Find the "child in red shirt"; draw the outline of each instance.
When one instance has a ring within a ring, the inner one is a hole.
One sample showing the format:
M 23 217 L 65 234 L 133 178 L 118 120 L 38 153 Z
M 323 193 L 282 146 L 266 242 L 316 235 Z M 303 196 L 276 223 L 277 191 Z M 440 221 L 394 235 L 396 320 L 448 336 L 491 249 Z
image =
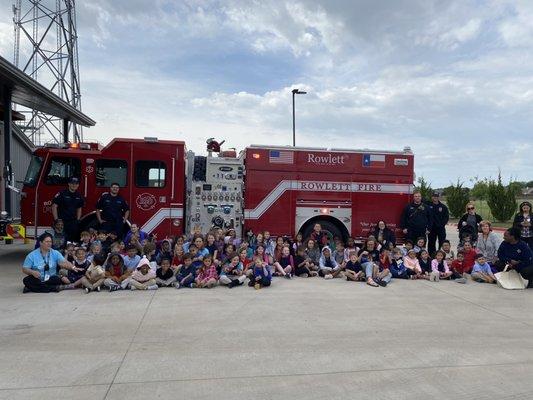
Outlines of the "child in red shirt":
M 452 271 L 451 279 L 453 279 L 457 282 L 462 283 L 466 283 L 466 278 L 462 275 L 466 272 L 465 271 L 466 266 L 464 260 L 464 252 L 460 250 L 457 254 L 457 258 L 452 262 L 450 266 L 450 270 Z
M 477 251 L 475 250 L 470 242 L 465 242 L 464 245 L 463 249 L 464 259 L 464 267 L 463 269 L 465 273 L 470 273 L 475 263 L 477 255 Z

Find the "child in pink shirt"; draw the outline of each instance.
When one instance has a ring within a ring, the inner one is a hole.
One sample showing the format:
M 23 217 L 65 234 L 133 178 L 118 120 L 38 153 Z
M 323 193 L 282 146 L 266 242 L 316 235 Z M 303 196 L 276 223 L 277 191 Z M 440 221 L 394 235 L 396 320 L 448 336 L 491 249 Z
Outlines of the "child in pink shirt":
M 404 258 L 404 266 L 409 270 L 413 271 L 414 274 L 411 275 L 411 279 L 418 279 L 422 277 L 422 270 L 421 268 L 418 260 L 416 251 L 413 249 L 409 249 L 407 254 Z

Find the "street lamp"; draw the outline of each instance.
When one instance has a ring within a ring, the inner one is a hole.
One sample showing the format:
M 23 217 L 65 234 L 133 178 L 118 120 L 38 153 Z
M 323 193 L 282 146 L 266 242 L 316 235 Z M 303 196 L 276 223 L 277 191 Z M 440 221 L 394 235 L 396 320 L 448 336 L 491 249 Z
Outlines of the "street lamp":
M 295 95 L 298 94 L 306 94 L 308 93 L 304 91 L 300 91 L 299 89 L 293 89 L 292 92 L 292 107 L 293 127 L 293 147 L 295 147 Z

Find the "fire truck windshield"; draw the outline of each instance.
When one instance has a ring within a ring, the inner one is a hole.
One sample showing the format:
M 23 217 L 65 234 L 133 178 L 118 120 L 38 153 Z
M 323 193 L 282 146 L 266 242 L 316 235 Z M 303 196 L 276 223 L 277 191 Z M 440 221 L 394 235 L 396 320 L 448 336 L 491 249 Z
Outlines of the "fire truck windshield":
M 24 185 L 33 187 L 37 184 L 37 180 L 42 166 L 42 161 L 43 161 L 41 157 L 34 155 L 32 158 L 26 174 L 26 176 L 24 180 Z

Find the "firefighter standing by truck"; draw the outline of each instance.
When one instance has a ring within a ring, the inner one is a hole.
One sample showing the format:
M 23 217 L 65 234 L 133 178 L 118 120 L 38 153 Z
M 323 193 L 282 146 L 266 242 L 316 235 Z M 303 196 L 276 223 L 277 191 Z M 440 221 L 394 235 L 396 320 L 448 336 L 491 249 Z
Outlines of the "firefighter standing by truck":
M 78 192 L 79 180 L 77 177 L 71 177 L 68 182 L 68 188 L 61 191 L 56 194 L 52 201 L 52 213 L 54 220 L 54 224 L 59 219 L 63 220 L 65 236 L 67 241 L 76 242 L 79 240 L 79 222 L 82 212 L 82 208 L 85 202 L 83 196 Z
M 119 194 L 120 186 L 116 183 L 112 183 L 110 187 L 110 191 L 102 194 L 99 199 L 96 205 L 96 215 L 102 229 L 108 232 L 115 232 L 119 238 L 123 238 L 123 226 L 129 215 L 129 207 L 126 201 Z
M 412 240 L 414 244 L 419 237 L 423 237 L 427 243 L 427 235 L 432 225 L 432 217 L 430 207 L 422 201 L 422 196 L 420 192 L 416 191 L 413 194 L 413 202 L 412 202 L 406 206 L 402 214 L 400 225 L 407 239 Z

